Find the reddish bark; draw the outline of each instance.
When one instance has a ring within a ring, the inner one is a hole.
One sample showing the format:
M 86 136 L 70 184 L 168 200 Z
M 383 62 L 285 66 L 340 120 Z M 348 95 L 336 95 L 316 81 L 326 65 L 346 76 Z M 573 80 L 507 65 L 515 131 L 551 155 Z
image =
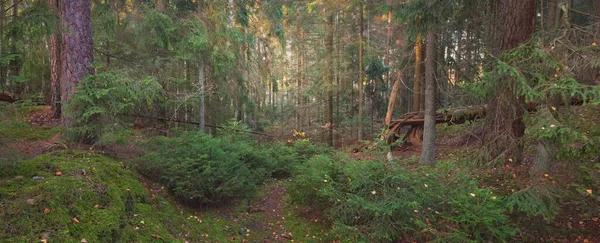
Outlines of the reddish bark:
M 90 1 L 84 0 L 80 1 L 58 0 L 58 7 L 60 14 L 61 23 L 60 62 L 61 97 L 63 114 L 62 115 L 63 125 L 67 127 L 72 125 L 73 121 L 65 116 L 65 106 L 69 101 L 75 90 L 77 84 L 82 81 L 86 74 L 94 74 L 94 70 L 90 65 L 93 61 L 93 48 Z

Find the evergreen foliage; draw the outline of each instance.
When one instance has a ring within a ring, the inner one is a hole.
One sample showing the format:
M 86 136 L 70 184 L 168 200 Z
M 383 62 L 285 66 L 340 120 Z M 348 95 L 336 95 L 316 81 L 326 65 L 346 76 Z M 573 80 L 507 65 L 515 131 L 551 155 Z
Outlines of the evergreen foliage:
M 298 175 L 294 177 L 290 186 L 290 197 L 297 203 L 320 207 L 326 211 L 329 219 L 334 222 L 333 237 L 344 242 L 375 241 L 377 242 L 415 240 L 447 242 L 475 242 L 488 241 L 505 242 L 515 235 L 516 229 L 509 221 L 506 212 L 505 204 L 501 197 L 495 195 L 488 189 L 479 188 L 478 183 L 464 172 L 456 172 L 455 166 L 450 163 L 440 163 L 437 168 L 420 168 L 416 171 L 410 171 L 401 164 L 381 162 L 361 161 L 323 156 L 314 157 L 298 167 Z
M 150 78 L 139 80 L 133 80 L 119 74 L 108 72 L 102 72 L 87 76 L 78 86 L 68 107 L 67 113 L 76 120 L 76 126 L 67 130 L 72 137 L 91 143 L 103 144 L 116 142 L 116 133 L 125 129 L 130 125 L 120 115 L 127 114 L 135 109 L 137 104 L 151 105 L 162 97 L 162 89 L 160 85 Z

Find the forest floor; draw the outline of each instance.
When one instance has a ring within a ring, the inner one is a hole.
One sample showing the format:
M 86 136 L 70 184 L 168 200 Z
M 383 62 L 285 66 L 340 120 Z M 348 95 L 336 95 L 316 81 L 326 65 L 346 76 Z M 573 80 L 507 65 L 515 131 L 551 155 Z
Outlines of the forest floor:
M 320 211 L 309 208 L 302 208 L 288 202 L 286 188 L 289 180 L 273 180 L 264 184 L 255 200 L 241 202 L 223 207 L 207 209 L 175 202 L 160 185 L 152 183 L 133 173 L 134 178 L 147 190 L 141 193 L 148 196 L 150 207 L 160 207 L 160 202 L 172 205 L 165 211 L 176 212 L 173 218 L 148 218 L 147 221 L 156 220 L 157 227 L 170 227 L 160 221 L 182 221 L 183 230 L 188 233 L 177 235 L 171 231 L 160 233 L 153 233 L 133 239 L 156 239 L 170 236 L 181 241 L 222 242 L 322 242 L 331 226 Z M 67 147 L 59 142 L 60 134 L 59 121 L 51 119 L 49 107 L 34 107 L 15 114 L 15 119 L 0 118 L 6 123 L 3 130 L 0 126 L 0 162 L 29 160 Z M 597 216 L 586 215 L 578 207 L 562 206 L 559 215 L 551 222 L 546 222 L 540 217 L 515 217 L 514 221 L 520 225 L 521 231 L 517 237 L 518 241 L 563 242 L 600 242 L 600 223 Z M 437 145 L 437 158 L 462 163 L 475 157 L 481 144 L 481 123 L 476 123 L 457 126 L 440 125 Z M 531 165 L 533 152 L 529 150 L 524 163 L 520 165 L 508 165 L 500 169 L 476 171 L 474 176 L 480 178 L 483 182 L 484 186 L 508 193 L 524 188 L 532 184 L 532 179 L 528 174 Z M 133 144 L 94 147 L 75 145 L 68 149 L 105 155 L 118 161 L 127 161 L 139 155 L 141 151 Z M 417 160 L 421 149 L 416 146 L 399 146 L 391 152 L 395 158 Z M 366 151 L 350 152 L 357 145 L 351 145 L 339 149 L 352 153 L 353 158 L 369 160 L 382 155 Z M 0 171 L 0 185 L 8 185 L 23 175 L 2 178 L 5 171 Z M 554 178 L 567 175 L 552 175 L 539 179 L 547 183 L 556 183 Z M 133 140 L 144 140 L 141 130 L 138 135 L 132 136 Z M 189 220 L 201 223 L 202 227 L 190 224 Z M 0 239 L 11 236 L 0 231 Z M 7 204 L 2 197 L 0 192 L 0 204 Z M 19 240 L 24 238 L 10 238 Z M 34 237 L 43 237 L 38 234 Z

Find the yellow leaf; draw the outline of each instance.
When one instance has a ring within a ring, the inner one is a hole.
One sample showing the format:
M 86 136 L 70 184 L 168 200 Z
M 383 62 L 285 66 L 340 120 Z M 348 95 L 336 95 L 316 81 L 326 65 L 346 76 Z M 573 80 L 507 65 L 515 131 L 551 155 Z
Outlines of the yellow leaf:
M 71 219 L 73 220 L 73 221 L 77 223 L 81 222 L 75 217 Z
M 592 189 L 586 189 L 586 192 L 591 195 L 593 194 L 593 193 Z

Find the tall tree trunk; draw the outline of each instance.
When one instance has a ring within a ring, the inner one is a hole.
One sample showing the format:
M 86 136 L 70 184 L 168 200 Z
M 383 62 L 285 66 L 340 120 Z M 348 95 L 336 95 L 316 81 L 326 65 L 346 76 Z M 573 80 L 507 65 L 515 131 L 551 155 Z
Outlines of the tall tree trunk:
M 525 125 L 523 121 L 524 107 L 524 98 L 516 96 L 514 88 L 515 79 L 505 78 L 507 79 L 498 80 L 493 95 L 487 105 L 488 109 L 484 126 L 485 130 L 484 139 L 489 160 L 499 159 L 502 155 L 507 161 L 521 162 L 523 146 L 522 139 L 524 135 Z M 496 32 L 500 33 L 496 47 L 493 51 L 496 56 L 502 52 L 508 51 L 529 40 L 532 36 L 535 30 L 536 6 L 536 0 L 500 0 L 495 2 L 497 11 L 495 23 L 497 28 Z
M 51 93 L 51 106 L 52 114 L 53 118 L 57 119 L 61 117 L 61 74 L 60 76 L 61 68 L 61 52 L 62 40 L 60 32 L 59 34 L 60 28 L 57 24 L 56 32 L 50 36 L 50 52 L 51 74 Z M 58 0 L 47 0 L 50 7 L 58 13 Z
M 328 102 L 328 118 L 327 118 L 329 126 L 328 127 L 328 144 L 333 147 L 334 146 L 333 133 L 333 128 L 334 124 L 333 119 L 333 87 L 334 75 L 333 77 L 334 69 L 333 63 L 334 61 L 333 49 L 334 27 L 333 29 L 334 14 L 332 10 L 328 18 L 328 31 L 327 42 L 326 47 L 327 45 L 328 61 L 328 72 L 327 76 L 328 82 L 327 88 Z
M 302 87 L 302 68 L 303 54 L 302 47 L 301 43 L 303 35 L 300 25 L 297 25 L 297 32 L 299 32 L 299 38 L 298 42 L 296 46 L 297 50 L 297 74 L 296 79 L 297 77 L 296 106 L 296 130 L 300 131 L 303 130 L 303 126 L 302 111 L 304 110 L 302 107 L 303 96 Z
M 384 65 L 388 67 L 390 66 L 390 51 L 391 47 L 392 31 L 392 12 L 391 7 L 392 1 L 390 0 L 386 0 L 386 5 L 388 5 L 389 9 L 387 13 L 386 40 L 386 51 L 384 57 L 384 61 L 385 61 Z M 388 87 L 391 86 L 391 68 L 386 74 L 386 78 Z
M 199 54 L 199 69 L 198 73 L 200 94 L 199 95 L 199 130 L 204 133 L 206 132 L 205 127 L 205 63 L 203 53 Z M 197 11 L 200 19 L 203 19 L 203 0 L 197 0 Z
M 77 84 L 82 81 L 86 74 L 94 74 L 94 69 L 89 66 L 93 61 L 93 49 L 90 1 L 81 1 L 59 0 L 58 5 L 60 11 L 61 21 L 62 38 L 60 51 L 61 67 L 60 73 L 61 85 L 62 122 L 65 127 L 69 127 L 73 125 L 74 120 L 65 114 L 66 106 L 75 90 Z
M 422 35 L 419 31 L 415 43 L 415 54 L 414 75 L 413 98 L 413 111 L 416 112 L 420 111 L 420 93 L 421 87 L 422 59 Z
M 19 76 L 20 68 L 20 58 L 17 54 L 17 29 L 16 25 L 10 28 L 9 37 L 10 35 L 9 45 L 10 51 L 13 56 L 10 60 L 8 66 L 9 76 L 15 76 L 13 77 Z M 12 14 L 11 21 L 15 23 L 18 21 L 18 15 L 20 0 L 13 0 L 12 4 Z M 17 88 L 12 85 L 11 84 L 11 88 L 13 89 Z M 16 90 L 13 90 L 13 92 L 17 93 Z
M 360 13 L 359 14 L 359 55 L 358 57 L 359 61 L 358 65 L 359 65 L 358 73 L 359 71 L 358 90 L 359 94 L 358 101 L 358 139 L 361 140 L 363 139 L 363 108 L 364 90 L 363 85 L 364 79 L 363 62 L 364 40 L 364 7 L 363 0 L 360 0 L 359 9 Z
M 5 11 L 4 1 L 0 3 L 0 56 L 4 57 L 5 52 L 4 54 L 5 49 L 4 47 L 5 43 L 4 34 L 3 36 L 4 31 L 5 19 L 6 16 Z M 0 87 L 4 88 L 7 84 L 5 66 L 3 63 L 0 63 Z
M 436 95 L 435 95 L 437 88 L 435 77 L 436 68 L 435 64 L 436 48 L 435 43 L 437 36 L 430 26 L 426 38 L 427 39 L 426 50 L 426 59 L 425 82 L 426 87 L 425 92 L 425 114 L 424 119 L 423 142 L 422 150 L 420 159 L 420 163 L 422 164 L 435 165 L 435 141 L 436 135 L 435 131 L 436 121 Z

